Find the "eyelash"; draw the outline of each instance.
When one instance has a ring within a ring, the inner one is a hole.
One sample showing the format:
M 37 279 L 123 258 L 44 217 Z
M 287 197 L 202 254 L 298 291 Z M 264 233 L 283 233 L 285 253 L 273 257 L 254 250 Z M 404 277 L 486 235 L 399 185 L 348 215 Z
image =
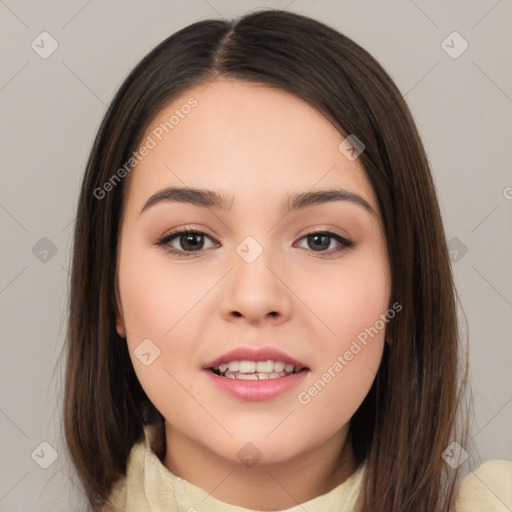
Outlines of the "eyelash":
M 209 238 L 212 238 L 204 232 L 195 229 L 183 228 L 184 229 L 177 230 L 165 235 L 157 241 L 155 245 L 162 247 L 168 252 L 172 254 L 188 257 L 194 256 L 196 253 L 200 253 L 203 249 L 195 251 L 183 251 L 169 246 L 169 243 L 180 236 L 186 234 L 194 234 L 203 235 Z M 330 255 L 340 253 L 354 246 L 354 242 L 332 231 L 313 231 L 307 233 L 300 238 L 300 240 L 313 235 L 323 235 L 336 240 L 340 245 L 338 248 L 327 251 L 317 251 L 309 250 L 319 254 Z

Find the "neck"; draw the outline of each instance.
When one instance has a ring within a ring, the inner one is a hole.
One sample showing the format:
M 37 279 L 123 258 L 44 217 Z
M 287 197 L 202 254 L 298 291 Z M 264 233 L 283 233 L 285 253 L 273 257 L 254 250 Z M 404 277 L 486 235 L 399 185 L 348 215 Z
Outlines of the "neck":
M 346 480 L 356 469 L 357 465 L 348 436 L 348 425 L 336 434 L 320 445 L 289 460 L 268 464 L 256 464 L 251 467 L 224 458 L 193 441 L 174 429 L 166 421 L 165 426 L 167 448 L 164 463 L 169 471 L 207 492 L 214 498 L 229 504 L 247 508 L 269 511 L 286 509 L 308 501 L 328 492 Z

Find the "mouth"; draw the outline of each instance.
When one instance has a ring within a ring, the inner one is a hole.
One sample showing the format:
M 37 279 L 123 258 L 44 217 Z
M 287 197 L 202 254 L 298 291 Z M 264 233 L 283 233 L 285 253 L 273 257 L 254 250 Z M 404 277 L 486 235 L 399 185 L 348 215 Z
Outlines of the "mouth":
M 239 380 L 269 380 L 287 377 L 306 370 L 308 368 L 281 361 L 267 360 L 261 361 L 236 360 L 221 364 L 207 369 L 221 377 Z
M 291 364 L 280 361 L 267 360 L 263 361 L 235 360 L 212 367 L 203 369 L 209 378 L 210 383 L 218 390 L 224 394 L 246 402 L 262 401 L 271 400 L 290 392 L 303 383 L 309 372 L 307 367 L 298 368 Z
M 292 375 L 309 369 L 304 363 L 290 356 L 284 352 L 274 347 L 253 347 L 247 346 L 241 346 L 222 355 L 205 364 L 202 369 L 208 370 L 221 377 L 240 380 L 267 380 L 287 377 Z
M 223 393 L 242 401 L 261 401 L 270 400 L 286 394 L 304 382 L 310 370 L 304 363 L 273 347 L 263 347 L 257 348 L 249 346 L 241 346 L 216 358 L 204 365 L 203 369 L 214 387 Z

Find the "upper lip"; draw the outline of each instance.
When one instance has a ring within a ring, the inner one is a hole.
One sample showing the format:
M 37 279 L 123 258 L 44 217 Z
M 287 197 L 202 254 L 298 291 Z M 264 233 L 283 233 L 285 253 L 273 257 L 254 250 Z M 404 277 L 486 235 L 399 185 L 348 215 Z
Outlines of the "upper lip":
M 265 361 L 269 360 L 276 361 L 281 361 L 288 364 L 292 364 L 299 369 L 308 368 L 304 363 L 273 347 L 262 347 L 258 348 L 247 346 L 241 346 L 222 355 L 217 357 L 204 365 L 203 369 L 209 369 L 217 367 L 222 363 L 228 363 L 232 361 L 240 361 L 244 360 L 253 361 Z

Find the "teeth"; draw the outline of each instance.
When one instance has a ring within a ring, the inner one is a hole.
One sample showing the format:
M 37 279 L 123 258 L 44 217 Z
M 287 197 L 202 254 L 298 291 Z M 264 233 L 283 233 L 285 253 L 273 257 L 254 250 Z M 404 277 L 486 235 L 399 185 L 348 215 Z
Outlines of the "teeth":
M 238 371 L 239 369 L 239 361 L 233 361 L 231 362 L 230 362 L 228 367 L 230 372 Z
M 285 367 L 286 364 L 284 362 L 278 361 L 276 362 L 274 362 L 274 371 L 279 372 L 283 371 Z M 292 368 L 293 370 L 293 367 Z
M 274 368 L 272 367 L 274 366 L 273 361 L 269 360 L 267 361 L 258 361 L 256 364 L 256 370 L 254 371 L 261 372 L 272 372 Z M 292 369 L 293 371 L 293 367 L 292 365 Z
M 253 361 L 244 360 L 240 361 L 231 361 L 227 363 L 223 363 L 213 369 L 226 376 L 233 375 L 234 373 L 247 374 L 252 374 L 256 373 L 264 375 L 258 378 L 267 378 L 266 376 L 274 373 L 279 374 L 285 371 L 285 375 L 300 371 L 300 368 L 293 367 L 294 365 L 280 361 L 274 361 L 270 360 L 262 361 Z
M 244 373 L 251 373 L 256 371 L 256 362 L 252 361 L 240 361 L 239 364 L 239 370 L 237 371 Z
M 298 372 L 303 369 L 282 361 L 274 361 L 270 360 L 262 361 L 253 361 L 244 360 L 240 361 L 231 361 L 212 368 L 214 372 L 221 376 L 232 379 L 247 380 L 264 380 L 284 377 Z
M 235 379 L 244 380 L 258 380 L 258 378 L 257 374 L 246 374 L 238 372 L 235 376 Z
M 240 380 L 263 380 L 279 378 L 289 375 L 288 373 L 284 372 L 271 372 L 269 373 L 265 372 L 253 373 L 247 374 L 238 372 L 232 373 L 230 371 L 226 371 L 223 376 L 228 378 Z

